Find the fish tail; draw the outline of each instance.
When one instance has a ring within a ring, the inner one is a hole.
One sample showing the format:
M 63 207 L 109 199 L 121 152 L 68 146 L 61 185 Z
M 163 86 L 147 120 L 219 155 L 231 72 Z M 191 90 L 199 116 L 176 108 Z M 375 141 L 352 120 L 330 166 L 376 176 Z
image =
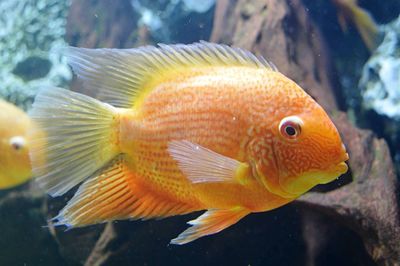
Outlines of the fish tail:
M 85 95 L 59 88 L 46 88 L 37 95 L 30 114 L 33 119 L 43 133 L 35 136 L 30 154 L 32 163 L 33 172 L 39 184 L 47 190 L 51 196 L 60 196 L 95 173 L 120 153 L 118 131 L 118 109 Z
M 370 51 L 372 51 L 378 46 L 379 42 L 379 33 L 378 26 L 369 12 L 359 7 L 354 7 L 353 10 L 354 18 L 356 26 L 365 44 Z

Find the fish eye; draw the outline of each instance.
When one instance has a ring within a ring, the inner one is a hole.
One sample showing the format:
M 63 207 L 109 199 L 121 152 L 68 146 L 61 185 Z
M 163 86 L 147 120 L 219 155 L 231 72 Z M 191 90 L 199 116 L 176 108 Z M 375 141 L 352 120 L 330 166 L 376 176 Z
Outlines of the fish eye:
M 279 130 L 281 135 L 286 138 L 291 139 L 295 139 L 300 135 L 301 131 L 301 127 L 303 124 L 302 120 L 299 117 L 295 116 L 290 116 L 283 119 L 282 119 L 279 125 Z
M 9 142 L 12 148 L 17 151 L 23 149 L 25 145 L 25 139 L 23 137 L 19 136 L 14 136 L 16 137 L 12 137 Z

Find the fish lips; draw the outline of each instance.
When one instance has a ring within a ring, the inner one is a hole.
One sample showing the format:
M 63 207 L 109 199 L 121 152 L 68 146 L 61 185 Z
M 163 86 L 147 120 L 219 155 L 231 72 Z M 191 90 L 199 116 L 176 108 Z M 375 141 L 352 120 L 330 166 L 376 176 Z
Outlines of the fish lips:
M 288 178 L 285 181 L 281 182 L 281 186 L 284 191 L 296 197 L 297 197 L 311 189 L 313 187 L 319 184 L 326 184 L 336 179 L 340 176 L 348 171 L 348 167 L 345 161 L 340 161 L 342 162 L 337 163 L 325 170 L 320 170 L 316 171 L 314 170 L 303 173 L 299 176 Z M 346 157 L 348 160 L 348 156 L 346 152 Z

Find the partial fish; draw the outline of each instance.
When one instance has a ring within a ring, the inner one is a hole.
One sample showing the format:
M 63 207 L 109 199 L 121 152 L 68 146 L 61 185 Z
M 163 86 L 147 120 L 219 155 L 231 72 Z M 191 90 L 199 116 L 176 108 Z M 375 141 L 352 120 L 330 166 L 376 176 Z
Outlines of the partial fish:
M 0 99 L 0 189 L 6 189 L 14 187 L 26 182 L 32 177 L 29 155 L 29 146 L 30 142 L 28 136 L 28 132 L 33 128 L 33 123 L 27 114 L 12 104 Z
M 244 50 L 223 45 L 202 42 L 189 45 L 162 45 L 123 50 L 115 49 L 89 49 L 68 47 L 64 51 L 74 71 L 88 87 L 99 91 L 99 97 L 103 102 L 81 94 L 58 88 L 43 90 L 36 98 L 31 115 L 46 132 L 47 137 L 38 139 L 40 145 L 32 150 L 33 169 L 39 181 L 52 196 L 60 196 L 81 183 L 77 192 L 55 219 L 58 225 L 77 227 L 121 219 L 148 219 L 179 215 L 206 209 L 204 214 L 189 223 L 191 227 L 172 240 L 172 244 L 185 244 L 203 236 L 216 233 L 234 224 L 250 213 L 267 211 L 291 202 L 317 184 L 330 182 L 348 170 L 344 162 L 348 157 L 336 128 L 323 109 L 297 85 L 278 71 L 271 63 Z
M 376 23 L 370 13 L 364 9 L 358 6 L 357 0 L 333 0 L 333 2 L 338 8 L 338 19 L 340 24 L 343 31 L 347 31 L 347 24 L 346 20 L 350 20 L 355 25 L 368 49 L 371 51 L 375 50 L 379 43 L 379 32 L 378 27 Z

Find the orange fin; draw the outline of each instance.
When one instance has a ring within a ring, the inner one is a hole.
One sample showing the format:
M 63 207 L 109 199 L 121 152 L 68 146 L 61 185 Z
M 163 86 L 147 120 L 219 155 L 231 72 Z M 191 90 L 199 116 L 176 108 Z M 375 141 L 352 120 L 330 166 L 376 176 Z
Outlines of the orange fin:
M 375 50 L 379 43 L 379 32 L 378 27 L 376 23 L 370 13 L 365 10 L 361 8 L 357 8 L 359 9 L 354 10 L 354 18 L 356 26 L 365 44 L 370 51 L 371 51 Z
M 238 221 L 245 216 L 250 213 L 249 210 L 240 207 L 236 207 L 231 209 L 225 210 L 221 210 L 215 209 L 209 210 L 200 216 L 196 219 L 187 223 L 193 225 L 183 232 L 176 238 L 171 240 L 171 244 L 176 244 L 180 245 L 188 243 L 197 239 L 201 237 L 217 233 L 234 224 Z
M 356 1 L 346 0 L 335 0 L 335 2 L 338 7 L 338 20 L 343 32 L 347 32 L 347 25 L 346 20 L 351 20 L 354 25 L 355 25 L 368 49 L 371 51 L 375 50 L 379 43 L 379 31 L 377 23 L 374 20 L 371 14 L 365 9 L 359 6 Z
M 196 210 L 194 207 L 188 204 L 172 200 L 165 196 L 157 194 L 137 182 L 138 178 L 126 165 L 124 156 L 120 155 L 109 164 L 98 176 L 91 178 L 82 184 L 74 196 L 53 220 L 56 220 L 55 225 L 65 225 L 68 227 L 77 227 L 121 219 L 142 219 L 159 218 L 188 213 Z

